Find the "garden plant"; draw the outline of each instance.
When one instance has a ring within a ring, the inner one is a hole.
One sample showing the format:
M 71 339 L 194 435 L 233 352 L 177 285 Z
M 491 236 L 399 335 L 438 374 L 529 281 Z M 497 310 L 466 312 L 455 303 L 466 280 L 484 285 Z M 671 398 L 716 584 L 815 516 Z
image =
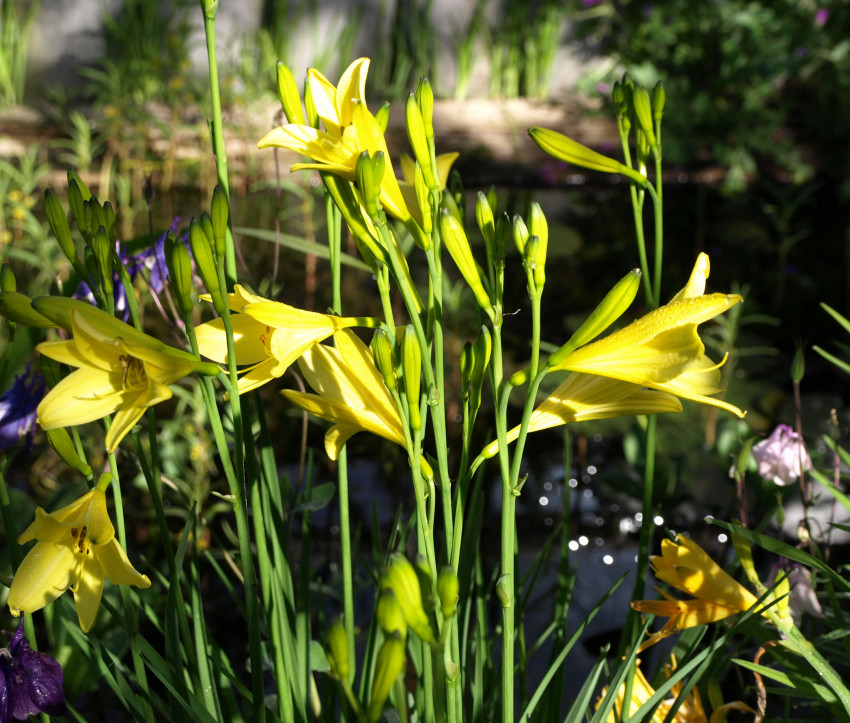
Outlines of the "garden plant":
M 812 461 L 804 441 L 798 395 L 806 373 L 802 347 L 790 373 L 799 413 L 764 439 L 752 431 L 734 393 L 737 333 L 746 292 L 712 288 L 710 254 L 696 253 L 688 277 L 665 275 L 662 119 L 671 113 L 661 83 L 647 89 L 625 74 L 611 89 L 621 148 L 606 156 L 548 128 L 528 129 L 542 156 L 620 179 L 634 219 L 634 258 L 611 258 L 620 280 L 588 300 L 589 313 L 562 339 L 545 338 L 562 290 L 547 284 L 547 272 L 570 258 L 549 253 L 561 243 L 540 205 L 504 210 L 495 191 L 467 195 L 453 165 L 458 155 L 440 147 L 432 87 L 425 76 L 403 102 L 409 153 L 391 158 L 385 136 L 389 109 L 365 98 L 369 58 L 353 59 L 335 83 L 313 68 L 300 86 L 284 62 L 275 66 L 284 122 L 257 141 L 261 149 L 284 148 L 303 157 L 290 171 L 316 177 L 325 214 L 332 306 L 323 312 L 301 308 L 268 274 L 253 276 L 240 261 L 253 250 L 232 224 L 215 44 L 216 1 L 202 1 L 210 69 L 211 127 L 217 174 L 209 210 L 185 209 L 186 222 L 137 245 L 121 241 L 118 207 L 97 197 L 73 168 L 66 189 L 47 189 L 43 205 L 55 267 L 38 270 L 42 294 L 19 292 L 14 269 L 27 243 L 44 247 L 46 239 L 16 237 L 0 276 L 0 314 L 6 319 L 2 372 L 21 370 L 0 401 L 0 500 L 7 545 L 3 560 L 8 646 L 0 652 L 0 723 L 41 713 L 78 720 L 276 721 L 593 721 L 850 720 L 847 570 L 831 552 L 831 534 L 849 533 L 850 500 L 841 489 L 850 454 L 841 447 L 837 418 Z M 641 496 L 635 560 L 627 578 L 614 579 L 590 610 L 570 611 L 578 569 L 571 560 L 570 486 L 574 432 L 622 417 L 639 441 L 634 467 Z M 663 455 L 661 429 L 706 426 L 708 412 L 734 439 L 727 482 L 739 495 L 737 518 L 710 520 L 715 540 L 732 543 L 706 551 L 691 530 L 656 523 Z M 528 484 L 531 434 L 558 443 L 564 466 L 562 518 L 530 560 L 516 512 Z M 351 473 L 364 450 L 379 450 L 369 476 L 388 475 L 401 503 L 390 527 L 362 516 L 351 500 Z M 621 585 L 632 588 L 616 640 L 594 645 L 592 665 L 571 662 L 586 630 Z M 19 486 L 36 435 L 50 444 L 54 488 L 26 495 Z M 525 626 L 532 594 L 546 565 L 555 571 L 549 623 L 538 638 Z M 785 491 L 803 501 L 797 540 L 780 533 Z M 752 486 L 777 494 L 773 508 L 750 512 Z M 328 538 L 313 519 L 333 507 L 339 533 Z M 506 305 L 507 287 L 525 288 L 525 315 Z M 809 507 L 827 502 L 833 512 L 824 528 L 810 520 Z M 352 294 L 342 280 L 349 271 L 369 280 Z M 841 356 L 819 346 L 817 351 L 844 372 L 850 369 Z M 324 554 L 334 560 L 333 573 L 316 571 Z M 316 481 L 325 468 L 337 475 L 333 485 Z M 487 476 L 498 479 L 498 494 L 487 496 Z M 846 331 L 850 322 L 826 307 Z

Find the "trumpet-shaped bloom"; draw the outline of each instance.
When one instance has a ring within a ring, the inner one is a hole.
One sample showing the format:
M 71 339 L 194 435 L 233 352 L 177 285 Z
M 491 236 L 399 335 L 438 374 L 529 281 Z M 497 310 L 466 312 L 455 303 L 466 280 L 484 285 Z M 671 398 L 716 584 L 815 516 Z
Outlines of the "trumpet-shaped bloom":
M 37 611 L 51 602 L 69 588 L 73 590 L 81 627 L 84 632 L 90 631 L 99 607 L 105 578 L 114 584 L 125 584 L 143 588 L 151 586 L 148 577 L 136 571 L 130 563 L 124 550 L 115 538 L 114 529 L 107 512 L 105 493 L 97 487 L 66 507 L 49 514 L 41 508 L 36 509 L 36 519 L 17 540 L 22 544 L 34 539 L 38 542 L 29 552 L 16 572 L 8 597 L 8 605 L 13 615 Z
M 319 344 L 312 345 L 298 360 L 299 367 L 307 382 L 318 394 L 312 394 L 291 390 L 283 390 L 282 395 L 307 412 L 333 423 L 325 436 L 325 450 L 331 459 L 337 459 L 341 449 L 350 437 L 359 431 L 369 431 L 404 447 L 406 443 L 402 423 L 393 398 L 376 366 L 370 349 L 348 329 L 334 334 L 335 347 Z M 421 461 L 423 474 L 427 477 L 432 473 L 423 457 Z
M 569 375 L 531 415 L 528 428 L 528 433 L 579 421 L 589 421 L 627 415 L 650 414 L 681 411 L 681 402 L 671 394 L 645 389 L 636 384 L 588 374 L 573 373 Z M 498 451 L 498 441 L 493 441 L 481 454 L 488 459 Z M 507 441 L 512 442 L 518 437 L 520 429 L 518 425 L 507 433 Z
M 786 486 L 801 476 L 804 470 L 812 469 L 812 461 L 800 436 L 789 425 L 779 424 L 768 438 L 755 445 L 752 449 L 752 454 L 758 465 L 758 474 L 765 479 L 771 480 L 777 485 Z
M 238 283 L 228 298 L 228 305 L 232 310 L 244 313 L 231 315 L 236 365 L 248 367 L 242 370 L 239 385 L 240 395 L 283 375 L 287 368 L 311 346 L 342 329 L 357 325 L 373 327 L 378 323 L 370 318 L 339 317 L 307 311 L 248 293 Z M 227 342 L 223 319 L 214 319 L 195 328 L 200 353 L 220 363 L 227 363 Z
M 687 285 L 670 302 L 601 340 L 586 345 L 569 354 L 555 368 L 610 377 L 670 393 L 682 398 L 718 407 L 743 417 L 744 413 L 739 408 L 711 396 L 721 391 L 719 366 L 706 356 L 704 346 L 697 332 L 698 325 L 715 317 L 743 300 L 738 294 L 704 294 L 706 280 L 709 274 L 709 260 L 707 254 L 700 254 Z
M 651 556 L 650 561 L 656 578 L 675 588 L 694 596 L 693 600 L 679 600 L 663 593 L 665 599 L 660 601 L 646 600 L 632 602 L 632 607 L 642 612 L 669 618 L 663 628 L 648 638 L 649 645 L 679 630 L 717 621 L 751 608 L 757 603 L 757 598 L 727 573 L 697 544 L 680 534 L 675 541 L 668 539 L 662 541 L 660 556 Z
M 116 413 L 105 439 L 108 451 L 112 452 L 149 407 L 170 398 L 172 393 L 168 386 L 192 372 L 217 374 L 219 370 L 214 364 L 203 362 L 192 354 L 170 347 L 97 309 L 87 304 L 66 299 L 45 298 L 33 301 L 37 310 L 48 316 L 52 315 L 72 332 L 73 337 L 69 340 L 40 343 L 37 348 L 42 355 L 78 368 L 54 387 L 40 403 L 37 410 L 38 422 L 44 430 L 86 423 Z
M 384 135 L 374 116 L 367 109 L 364 97 L 365 81 L 370 60 L 363 58 L 356 60 L 344 73 L 336 89 L 319 71 L 312 70 L 308 75 L 308 82 L 313 102 L 326 130 L 319 130 L 307 125 L 287 124 L 273 130 L 259 142 L 258 148 L 283 147 L 312 159 L 313 163 L 298 163 L 291 166 L 291 170 L 315 169 L 332 173 L 354 182 L 357 159 L 363 151 L 369 151 L 370 156 L 381 151 L 387 160 L 382 179 L 380 201 L 387 212 L 404 221 L 411 218 L 391 164 Z

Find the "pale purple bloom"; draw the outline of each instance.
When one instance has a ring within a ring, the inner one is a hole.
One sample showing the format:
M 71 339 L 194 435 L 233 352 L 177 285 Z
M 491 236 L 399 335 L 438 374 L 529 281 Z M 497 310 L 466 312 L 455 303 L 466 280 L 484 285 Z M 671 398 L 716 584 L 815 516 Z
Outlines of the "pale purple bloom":
M 768 438 L 755 445 L 752 450 L 752 454 L 758 465 L 758 472 L 761 477 L 771 480 L 777 485 L 786 486 L 802 475 L 803 471 L 811 469 L 812 463 L 803 441 L 799 435 L 787 425 L 780 423 Z
M 824 614 L 813 587 L 810 570 L 802 567 L 794 567 L 789 575 L 791 586 L 791 591 L 788 603 L 791 615 L 795 622 L 799 627 L 804 613 L 816 617 L 823 618 Z
M 22 616 L 17 630 L 11 637 L 8 648 L 0 648 L 0 723 L 9 723 L 13 720 L 25 720 L 29 717 L 44 713 L 54 716 L 60 716 L 66 714 L 66 704 L 63 689 L 63 671 L 58 662 L 46 654 L 32 650 L 23 630 L 24 616 Z
M 30 373 L 29 365 L 25 374 L 16 377 L 10 388 L 0 396 L 0 450 L 10 449 L 24 437 L 30 445 L 36 422 L 36 414 L 38 405 L 46 393 L 46 385 L 43 376 L 39 373 Z
M 828 9 L 824 8 L 819 8 L 815 13 L 814 19 L 815 23 L 818 27 L 823 27 L 826 23 L 829 17 L 830 13 Z

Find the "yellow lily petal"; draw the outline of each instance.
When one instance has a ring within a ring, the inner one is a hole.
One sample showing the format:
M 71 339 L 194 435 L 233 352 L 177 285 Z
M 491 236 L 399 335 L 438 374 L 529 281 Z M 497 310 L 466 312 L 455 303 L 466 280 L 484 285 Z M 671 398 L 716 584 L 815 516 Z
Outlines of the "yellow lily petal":
M 142 406 L 133 406 L 119 410 L 114 416 L 111 424 L 105 438 L 105 444 L 107 452 L 111 453 L 115 451 L 123 438 L 128 434 L 144 415 L 146 407 Z
M 337 137 L 341 135 L 341 126 L 346 125 L 341 122 L 336 103 L 336 89 L 324 75 L 313 67 L 307 70 L 307 82 L 315 109 L 325 128 L 326 132 Z
M 38 542 L 28 553 L 19 567 L 12 582 L 7 602 L 12 613 L 16 615 L 22 612 L 32 612 L 42 609 L 69 588 L 73 580 L 74 560 L 75 555 L 71 547 L 50 542 Z
M 151 584 L 150 579 L 145 575 L 138 572 L 132 565 L 124 550 L 115 538 L 104 545 L 97 548 L 96 555 L 106 577 L 113 584 L 117 585 L 122 584 L 134 586 L 141 589 L 149 588 Z
M 362 57 L 356 60 L 349 65 L 342 75 L 338 84 L 335 95 L 335 102 L 340 126 L 345 127 L 352 123 L 353 101 L 357 100 L 365 102 L 365 86 L 370 62 L 369 58 Z
M 37 408 L 38 423 L 44 430 L 86 423 L 103 417 L 115 411 L 122 405 L 124 398 L 121 372 L 105 373 L 99 370 L 83 367 L 73 372 L 57 384 L 44 398 Z
M 104 583 L 104 574 L 99 562 L 91 555 L 82 555 L 77 558 L 76 581 L 72 587 L 81 630 L 86 633 L 91 629 L 98 611 L 102 595 Z

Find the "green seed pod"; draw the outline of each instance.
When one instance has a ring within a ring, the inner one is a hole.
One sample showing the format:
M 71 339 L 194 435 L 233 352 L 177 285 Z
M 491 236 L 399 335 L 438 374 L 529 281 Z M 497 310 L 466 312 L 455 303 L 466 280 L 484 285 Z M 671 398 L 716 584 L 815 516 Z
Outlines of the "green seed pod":
M 376 657 L 375 665 L 369 702 L 367 712 L 368 721 L 375 722 L 380 719 L 384 705 L 392 688 L 405 666 L 405 642 L 401 635 L 395 633 L 386 638 Z
M 459 580 L 457 574 L 453 568 L 449 567 L 443 567 L 440 572 L 437 581 L 437 594 L 440 601 L 442 614 L 445 620 L 454 616 L 459 598 Z
M 385 636 L 389 636 L 396 632 L 400 634 L 402 638 L 405 638 L 407 633 L 407 623 L 402 609 L 398 602 L 391 588 L 387 588 L 382 590 L 379 596 L 376 608 L 376 618 Z
M 189 240 L 192 253 L 197 269 L 212 300 L 214 308 L 219 315 L 224 315 L 226 311 L 225 299 L 222 295 L 211 241 L 207 236 L 197 218 L 193 218 L 190 223 Z
M 284 114 L 289 123 L 304 125 L 305 119 L 300 97 L 295 79 L 290 69 L 283 62 L 278 61 L 276 66 L 278 91 L 279 97 Z
M 212 205 L 212 215 L 211 219 L 212 225 L 213 237 L 216 253 L 219 259 L 224 258 L 225 252 L 225 241 L 229 218 L 229 203 L 226 192 L 220 184 L 217 184 L 213 192 Z
M 350 672 L 349 645 L 345 626 L 341 617 L 337 617 L 331 624 L 327 634 L 326 653 L 331 670 L 336 677 L 341 680 L 347 680 Z
M 209 214 L 205 211 L 200 214 L 199 221 L 200 225 L 206 235 L 209 242 L 216 252 L 217 259 L 221 258 L 218 254 L 215 244 L 215 235 L 212 220 Z
M 90 190 L 79 175 L 73 168 L 69 168 L 67 172 L 69 187 L 72 181 L 76 183 L 81 194 L 83 200 L 86 201 L 90 199 L 92 195 Z
M 85 202 L 86 206 L 87 221 L 89 221 L 89 228 L 93 235 L 100 225 L 106 228 L 107 220 L 103 207 L 96 196 L 93 195 Z M 89 211 L 92 215 L 89 216 Z
M 67 214 L 59 198 L 51 189 L 46 189 L 44 197 L 44 207 L 47 220 L 63 254 L 72 264 L 76 259 L 76 250 L 67 218 Z
M 404 389 L 408 402 L 408 409 L 410 425 L 413 430 L 420 431 L 422 423 L 419 411 L 421 380 L 422 360 L 420 347 L 412 325 L 407 325 L 404 335 L 401 341 L 401 361 Z

